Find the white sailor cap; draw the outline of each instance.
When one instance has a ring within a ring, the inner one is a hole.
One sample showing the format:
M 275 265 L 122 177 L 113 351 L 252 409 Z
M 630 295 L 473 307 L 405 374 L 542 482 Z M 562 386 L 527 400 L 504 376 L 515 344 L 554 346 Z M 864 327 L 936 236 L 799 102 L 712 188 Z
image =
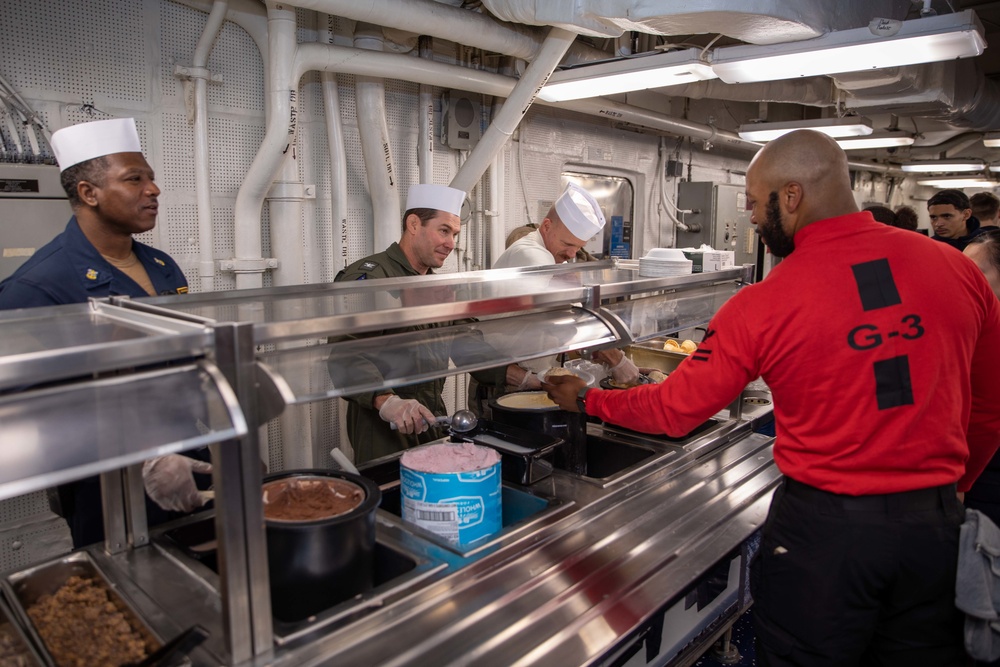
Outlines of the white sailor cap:
M 593 237 L 601 231 L 606 223 L 605 218 L 596 200 L 583 188 L 573 183 L 569 183 L 564 191 L 556 201 L 555 208 L 559 218 L 573 236 L 585 241 Z
M 134 118 L 115 118 L 78 124 L 58 130 L 52 134 L 50 143 L 61 171 L 80 163 L 96 158 L 117 153 L 142 152 Z
M 420 208 L 434 209 L 447 212 L 460 217 L 462 206 L 466 197 L 466 192 L 446 186 L 431 184 L 416 184 L 409 187 L 407 195 L 405 210 Z

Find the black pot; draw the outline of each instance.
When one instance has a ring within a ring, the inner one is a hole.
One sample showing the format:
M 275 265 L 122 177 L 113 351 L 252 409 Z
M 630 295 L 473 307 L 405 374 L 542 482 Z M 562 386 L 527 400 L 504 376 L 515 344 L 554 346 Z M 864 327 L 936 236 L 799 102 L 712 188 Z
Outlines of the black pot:
M 364 477 L 346 472 L 316 469 L 286 471 L 265 477 L 264 483 L 290 477 L 316 477 L 339 478 L 353 483 L 363 489 L 366 498 L 356 508 L 338 516 L 310 521 L 281 521 L 265 519 L 273 616 L 282 621 L 291 622 L 301 620 L 372 588 L 375 541 L 375 513 L 381 499 L 381 492 L 375 483 Z
M 563 445 L 556 451 L 555 464 L 558 468 L 582 475 L 586 475 L 586 415 L 566 411 L 554 406 L 550 407 L 519 408 L 502 405 L 503 396 L 492 399 L 489 403 L 494 421 L 514 426 L 525 430 L 539 432 L 564 440 Z M 545 395 L 545 392 L 521 392 L 527 394 L 536 393 Z

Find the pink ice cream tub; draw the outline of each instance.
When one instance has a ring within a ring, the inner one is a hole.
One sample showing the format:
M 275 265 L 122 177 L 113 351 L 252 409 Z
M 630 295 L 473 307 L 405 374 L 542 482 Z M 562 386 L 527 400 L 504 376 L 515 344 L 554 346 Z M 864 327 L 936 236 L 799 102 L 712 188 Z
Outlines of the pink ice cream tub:
M 501 489 L 501 461 L 499 453 L 493 449 L 466 442 L 430 444 L 408 450 L 400 458 L 402 514 L 404 520 L 434 533 L 455 544 L 466 546 L 485 540 L 499 532 L 502 526 Z

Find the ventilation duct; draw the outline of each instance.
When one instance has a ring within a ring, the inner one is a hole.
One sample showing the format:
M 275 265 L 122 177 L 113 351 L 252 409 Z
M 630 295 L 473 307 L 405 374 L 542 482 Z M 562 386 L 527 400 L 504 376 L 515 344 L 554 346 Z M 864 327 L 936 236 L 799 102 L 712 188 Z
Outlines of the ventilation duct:
M 863 2 L 830 2 L 826 0 L 752 0 L 735 4 L 732 0 L 693 0 L 667 3 L 660 0 L 483 0 L 483 4 L 495 16 L 505 21 L 533 25 L 553 25 L 586 35 L 601 37 L 615 37 L 628 30 L 660 35 L 721 34 L 752 44 L 772 44 L 813 38 L 831 31 L 867 25 L 873 16 L 903 20 L 911 6 L 910 0 L 871 0 Z

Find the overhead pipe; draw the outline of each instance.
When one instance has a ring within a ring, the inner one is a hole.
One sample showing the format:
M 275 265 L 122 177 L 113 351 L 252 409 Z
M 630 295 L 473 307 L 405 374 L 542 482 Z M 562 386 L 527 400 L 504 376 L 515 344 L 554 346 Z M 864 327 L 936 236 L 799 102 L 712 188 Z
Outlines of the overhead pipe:
M 215 269 L 210 178 L 210 163 L 208 139 L 208 116 L 207 85 L 210 74 L 207 68 L 209 55 L 221 30 L 228 8 L 228 0 L 216 0 L 213 6 L 195 50 L 189 77 L 194 79 L 194 168 L 199 240 L 199 259 L 198 270 L 201 291 L 214 292 Z
M 481 49 L 512 56 L 530 61 L 534 60 L 541 48 L 545 32 L 527 26 L 499 21 L 488 15 L 430 0 L 371 0 L 364 2 L 353 0 L 294 0 L 294 6 L 320 11 L 355 20 L 474 46 Z M 578 43 L 572 47 L 567 55 L 566 64 L 575 64 L 608 58 L 607 53 Z
M 418 127 L 418 154 L 419 184 L 433 184 L 433 153 L 434 143 L 433 102 L 432 87 L 428 84 L 420 84 L 418 94 Z M 419 55 L 422 59 L 431 60 L 433 56 L 433 49 L 432 38 L 427 36 L 420 36 L 418 42 Z
M 374 223 L 371 252 L 380 252 L 399 239 L 400 203 L 385 109 L 385 85 L 382 76 L 357 75 L 356 80 L 356 97 L 357 119 L 362 153 L 373 211 Z M 381 27 L 358 22 L 355 31 L 355 44 L 364 54 L 381 52 L 384 44 Z
M 322 72 L 321 77 L 328 145 L 331 162 L 331 214 L 333 229 L 333 268 L 337 271 L 344 269 L 348 265 L 347 240 L 348 233 L 347 216 L 347 165 L 343 123 L 341 115 L 338 84 L 336 74 L 332 72 Z M 333 44 L 334 36 L 333 26 L 335 17 L 328 14 L 320 14 L 321 25 L 325 26 L 323 33 L 323 41 L 327 44 Z
M 517 83 L 516 79 L 499 74 L 432 61 L 427 61 L 405 55 L 365 51 L 348 47 L 301 44 L 297 53 L 296 72 L 301 73 L 314 70 L 373 76 L 387 76 L 416 83 L 425 83 L 507 98 Z M 738 134 L 707 125 L 664 115 L 604 98 L 593 98 L 563 102 L 548 102 L 539 99 L 537 103 L 655 129 L 675 135 L 695 138 L 739 152 L 756 153 L 763 145 L 742 139 Z M 852 169 L 873 172 L 903 174 L 900 170 L 881 165 L 850 161 L 849 165 Z
M 545 84 L 575 38 L 576 34 L 560 28 L 551 28 L 541 49 L 508 95 L 506 102 L 451 183 L 451 187 L 469 192 L 480 179 L 496 156 L 502 149 L 534 101 L 538 92 Z

